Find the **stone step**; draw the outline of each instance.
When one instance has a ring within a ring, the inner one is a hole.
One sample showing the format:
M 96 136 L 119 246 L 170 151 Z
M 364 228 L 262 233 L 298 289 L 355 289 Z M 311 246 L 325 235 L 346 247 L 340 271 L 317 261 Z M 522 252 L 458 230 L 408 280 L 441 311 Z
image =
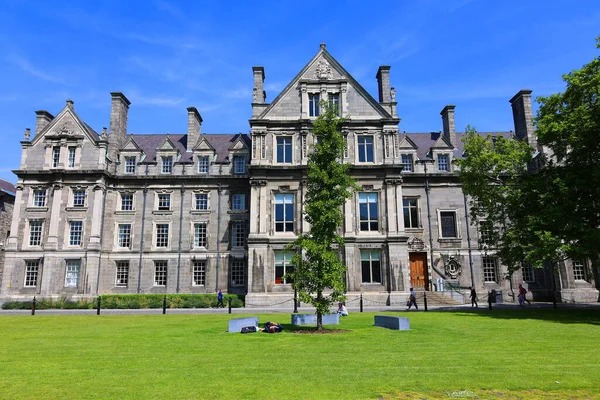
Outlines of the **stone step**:
M 452 306 L 464 304 L 462 301 L 452 298 L 448 295 L 446 295 L 441 292 L 433 292 L 427 291 L 427 298 L 428 306 Z M 421 292 L 416 292 L 417 302 L 419 305 L 423 304 L 424 295 L 425 291 L 419 291 Z

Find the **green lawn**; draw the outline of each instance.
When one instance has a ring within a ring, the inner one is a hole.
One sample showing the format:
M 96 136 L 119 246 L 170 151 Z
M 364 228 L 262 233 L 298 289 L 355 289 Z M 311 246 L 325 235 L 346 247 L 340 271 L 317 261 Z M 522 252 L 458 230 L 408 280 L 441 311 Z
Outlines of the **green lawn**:
M 373 327 L 373 313 L 354 313 L 342 319 L 340 327 L 348 332 L 323 335 L 293 334 L 289 325 L 282 334 L 226 334 L 228 320 L 241 315 L 182 315 L 62 316 L 0 316 L 0 398 L 11 399 L 97 398 L 224 399 L 333 399 L 478 398 L 529 399 L 600 398 L 600 310 L 551 310 L 521 309 L 480 311 L 397 313 L 390 315 L 409 315 L 412 330 L 402 332 Z M 290 314 L 259 314 L 261 323 L 271 320 L 289 324 Z

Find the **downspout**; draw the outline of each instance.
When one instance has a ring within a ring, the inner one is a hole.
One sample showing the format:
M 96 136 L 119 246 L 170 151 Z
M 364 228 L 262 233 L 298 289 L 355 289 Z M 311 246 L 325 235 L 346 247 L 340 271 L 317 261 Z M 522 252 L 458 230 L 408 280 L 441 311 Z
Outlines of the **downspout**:
M 433 252 L 433 245 L 431 221 L 430 200 L 430 196 L 429 194 L 430 190 L 428 177 L 427 172 L 427 160 L 423 160 L 422 162 L 424 166 L 425 178 L 425 189 L 426 193 L 427 213 L 429 234 L 430 258 L 431 267 L 434 271 L 444 279 L 448 279 L 445 274 L 439 271 L 436 267 L 434 263 Z
M 144 239 L 144 234 L 145 220 L 147 199 L 148 187 L 147 183 L 145 183 L 143 191 L 143 198 L 142 219 L 140 245 L 139 261 L 138 266 L 138 278 L 137 293 L 139 294 L 141 291 L 141 285 L 142 263 L 143 259 Z M 146 165 L 146 176 L 148 172 L 148 165 Z
M 96 287 L 96 295 L 99 295 L 99 290 L 100 272 L 102 252 L 103 237 L 104 225 L 105 216 L 106 200 L 107 199 L 106 192 L 106 186 L 102 189 L 103 197 L 102 209 L 101 224 L 100 231 L 99 246 L 98 267 Z
M 217 241 L 216 264 L 216 277 L 215 292 L 218 292 L 219 288 L 219 280 L 220 258 L 220 238 L 221 216 L 221 194 L 222 192 L 221 185 L 219 182 L 217 191 L 218 195 L 217 210 Z
M 178 253 L 177 276 L 177 282 L 176 293 L 180 293 L 180 278 L 181 260 L 182 238 L 182 233 L 183 211 L 184 196 L 185 190 L 183 183 L 180 191 L 181 193 L 180 209 L 179 224 L 179 238 Z
M 471 287 L 473 288 L 475 287 L 474 280 L 474 275 L 472 257 L 471 241 L 470 236 L 470 232 L 469 215 L 466 195 L 463 190 L 464 205 L 465 209 L 465 216 L 467 231 L 467 240 L 469 260 L 470 273 L 471 277 Z M 511 282 L 511 288 L 512 286 L 512 280 Z

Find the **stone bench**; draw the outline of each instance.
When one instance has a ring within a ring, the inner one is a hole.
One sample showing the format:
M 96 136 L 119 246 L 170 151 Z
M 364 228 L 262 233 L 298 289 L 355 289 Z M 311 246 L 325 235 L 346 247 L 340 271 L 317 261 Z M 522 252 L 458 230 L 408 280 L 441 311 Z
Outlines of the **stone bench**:
M 291 314 L 291 321 L 292 325 L 317 325 L 317 318 L 316 314 Z M 322 323 L 325 325 L 339 325 L 339 314 L 324 314 L 322 317 Z
M 243 327 L 250 326 L 254 326 L 258 328 L 258 321 L 259 321 L 258 317 L 247 317 L 245 318 L 241 318 L 229 320 L 228 332 L 235 332 L 239 333 Z
M 392 316 L 376 315 L 374 318 L 374 322 L 375 326 L 377 326 L 395 330 L 410 330 L 410 323 L 409 318 Z

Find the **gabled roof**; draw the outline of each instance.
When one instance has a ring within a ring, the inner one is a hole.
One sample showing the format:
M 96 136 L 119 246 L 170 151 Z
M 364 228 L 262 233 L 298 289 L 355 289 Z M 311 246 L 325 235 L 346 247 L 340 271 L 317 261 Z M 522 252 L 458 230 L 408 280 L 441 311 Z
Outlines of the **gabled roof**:
M 336 70 L 354 87 L 357 92 L 361 94 L 368 103 L 384 118 L 394 118 L 357 82 L 348 72 L 326 49 L 326 48 L 323 44 L 317 53 L 277 96 L 256 119 L 263 119 L 279 102 L 288 92 L 296 88 L 303 75 L 320 59 L 324 58 L 331 64 L 332 68 Z
M 6 180 L 0 179 L 0 192 L 3 192 L 8 194 L 14 197 L 16 196 L 16 189 L 14 185 Z
M 78 125 L 82 132 L 88 136 L 90 140 L 94 141 L 98 140 L 99 136 L 97 132 L 81 119 L 78 114 L 74 110 L 72 101 L 68 100 L 66 105 L 61 112 L 44 127 L 33 139 L 32 144 L 39 142 L 44 135 L 51 131 L 65 118 L 71 117 L 77 125 Z
M 142 151 L 141 147 L 138 145 L 135 139 L 133 134 L 130 134 L 124 145 L 122 150 L 138 151 Z
M 417 154 L 420 160 L 431 159 L 429 153 L 430 149 L 436 145 L 443 134 L 440 132 L 430 132 L 428 133 L 406 133 L 406 137 L 410 139 L 417 147 Z M 463 158 L 464 146 L 462 139 L 467 135 L 464 133 L 456 133 L 456 143 L 453 150 L 454 158 Z M 514 134 L 511 132 L 479 132 L 477 133 L 483 137 L 489 135 L 494 136 L 501 136 L 505 138 L 509 138 Z

